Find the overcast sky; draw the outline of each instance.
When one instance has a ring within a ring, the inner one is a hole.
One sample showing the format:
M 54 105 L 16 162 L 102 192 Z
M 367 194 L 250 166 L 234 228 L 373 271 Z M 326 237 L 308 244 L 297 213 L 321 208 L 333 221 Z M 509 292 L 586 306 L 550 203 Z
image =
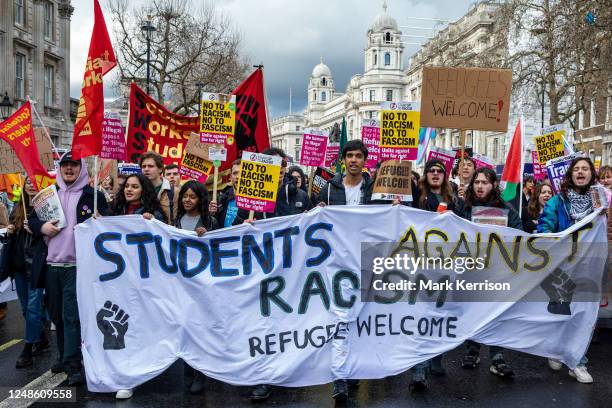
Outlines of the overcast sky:
M 350 77 L 364 71 L 363 51 L 366 43 L 366 32 L 376 16 L 382 12 L 383 0 L 212 0 L 218 9 L 229 15 L 243 35 L 243 52 L 255 64 L 262 62 L 265 67 L 265 80 L 271 119 L 289 113 L 289 89 L 292 89 L 293 113 L 302 112 L 306 105 L 306 97 L 309 75 L 321 56 L 330 68 L 335 82 L 336 91 L 344 92 Z M 388 0 L 388 11 L 397 21 L 400 26 L 433 27 L 435 23 L 431 21 L 410 19 L 410 17 L 449 20 L 453 21 L 464 15 L 475 2 L 467 0 Z M 78 98 L 93 25 L 93 0 L 73 0 L 74 12 L 71 22 L 71 96 Z M 431 31 L 399 27 L 405 34 L 423 36 L 430 35 Z M 408 62 L 408 57 L 420 48 L 416 45 L 406 45 L 404 67 Z M 414 37 L 403 37 L 405 42 L 422 43 L 425 39 Z M 107 0 L 100 0 L 101 7 L 106 12 Z M 129 2 L 137 4 L 144 1 L 137 0 Z M 196 5 L 199 0 L 192 0 Z M 110 90 L 107 86 L 107 97 Z

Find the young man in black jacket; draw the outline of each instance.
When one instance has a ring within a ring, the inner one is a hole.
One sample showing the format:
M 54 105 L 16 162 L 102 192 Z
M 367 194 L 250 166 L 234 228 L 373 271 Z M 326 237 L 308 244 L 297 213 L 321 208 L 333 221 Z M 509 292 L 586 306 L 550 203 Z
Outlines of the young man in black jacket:
M 346 169 L 346 174 L 339 173 L 322 188 L 319 197 L 319 206 L 323 207 L 327 205 L 365 205 L 370 204 L 374 181 L 370 177 L 368 173 L 363 172 L 368 153 L 366 146 L 359 140 L 351 140 L 345 144 L 341 153 L 341 157 L 344 162 Z M 336 379 L 333 384 L 332 398 L 338 401 L 345 401 L 348 397 L 348 390 L 349 386 L 355 387 L 359 385 L 359 380 L 354 380 Z
M 364 144 L 359 140 L 350 140 L 343 148 L 341 157 L 345 164 L 346 170 L 346 174 L 339 173 L 321 189 L 318 206 L 333 205 L 362 205 L 370 203 L 374 183 L 368 173 L 364 173 L 363 170 L 368 153 L 368 151 Z

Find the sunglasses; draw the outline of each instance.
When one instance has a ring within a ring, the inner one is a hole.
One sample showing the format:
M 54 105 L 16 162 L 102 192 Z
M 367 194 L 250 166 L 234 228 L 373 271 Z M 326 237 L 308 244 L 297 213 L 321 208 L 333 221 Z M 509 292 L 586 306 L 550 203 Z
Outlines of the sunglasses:
M 428 170 L 428 173 L 437 174 L 444 174 L 445 172 L 443 170 L 435 168 Z

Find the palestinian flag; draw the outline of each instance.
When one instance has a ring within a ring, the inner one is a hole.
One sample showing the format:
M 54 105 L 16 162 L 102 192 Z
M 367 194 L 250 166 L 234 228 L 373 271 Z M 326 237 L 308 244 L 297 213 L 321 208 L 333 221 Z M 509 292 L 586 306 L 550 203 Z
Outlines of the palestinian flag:
M 509 202 L 513 201 L 518 197 L 523 171 L 523 163 L 522 159 L 523 151 L 523 137 L 521 129 L 521 120 L 519 119 L 516 126 L 511 144 L 509 149 L 507 155 L 501 179 L 501 184 L 502 192 L 501 196 L 504 201 Z

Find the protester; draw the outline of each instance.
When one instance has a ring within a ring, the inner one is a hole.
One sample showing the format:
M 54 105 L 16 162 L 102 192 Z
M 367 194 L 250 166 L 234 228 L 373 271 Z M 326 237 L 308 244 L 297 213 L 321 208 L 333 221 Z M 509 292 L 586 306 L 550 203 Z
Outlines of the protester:
M 605 187 L 610 190 L 612 190 L 612 166 L 605 165 L 600 168 L 598 178 L 600 183 Z
M 164 171 L 164 165 L 162 156 L 157 153 L 152 151 L 148 151 L 141 156 L 139 164 L 143 175 L 147 177 L 152 183 L 158 198 L 167 222 L 171 223 L 176 217 L 179 188 L 178 186 L 172 186 L 168 180 L 162 176 Z
M 413 184 L 417 185 L 420 179 L 420 174 L 417 172 L 413 170 L 412 172 L 411 179 L 413 183 Z
M 194 180 L 190 180 L 183 185 L 179 193 L 179 205 L 176 219 L 174 225 L 178 228 L 194 231 L 201 237 L 205 232 L 218 229 L 219 225 L 216 219 L 209 214 L 209 198 L 208 191 L 202 183 Z
M 110 216 L 131 215 L 135 214 L 140 215 L 145 219 L 150 220 L 154 218 L 162 222 L 167 223 L 166 219 L 152 183 L 149 179 L 142 174 L 132 174 L 127 177 L 124 184 L 118 193 L 109 214 Z M 130 399 L 133 395 L 133 389 L 121 389 L 116 392 L 116 399 Z
M 305 191 L 307 191 L 307 184 L 306 177 L 302 169 L 298 166 L 293 166 L 288 169 L 288 174 L 295 179 L 296 187 Z
M 263 151 L 262 154 L 280 157 L 282 158 L 280 174 L 279 190 L 277 196 L 276 204 L 274 213 L 270 213 L 254 212 L 254 219 L 249 219 L 249 211 L 239 208 L 232 225 L 239 225 L 246 222 L 254 222 L 255 220 L 272 218 L 278 216 L 292 215 L 302 213 L 310 208 L 309 201 L 307 193 L 297 187 L 294 179 L 287 174 L 287 167 L 288 157 L 282 149 L 273 147 Z M 271 386 L 264 384 L 260 384 L 255 387 L 250 395 L 251 401 L 262 401 L 268 399 L 271 394 Z
M 418 187 L 414 188 L 413 195 L 414 199 L 413 203 L 413 207 L 428 211 L 434 212 L 438 211 L 440 204 L 444 203 L 446 210 L 452 211 L 457 215 L 462 216 L 464 203 L 461 199 L 456 197 L 447 175 L 444 163 L 436 159 L 430 159 L 425 163 L 424 176 L 418 181 Z M 442 363 L 443 355 L 439 355 L 425 362 L 418 364 L 411 369 L 412 377 L 409 387 L 415 391 L 421 391 L 427 389 L 428 385 L 427 380 L 428 371 L 437 376 L 445 375 L 445 370 Z
M 165 167 L 164 176 L 169 182 L 172 186 L 180 188 L 181 184 L 181 176 L 179 172 L 179 168 L 178 165 L 174 164 L 170 164 Z
M 507 226 L 515 229 L 522 230 L 522 223 L 520 217 L 514 209 L 502 201 L 496 174 L 492 169 L 486 168 L 479 168 L 475 172 L 471 182 L 467 187 L 465 193 L 465 203 L 464 218 L 471 221 L 474 207 L 490 207 L 499 208 L 507 210 L 508 218 Z M 501 377 L 513 377 L 514 373 L 511 367 L 504 359 L 503 348 L 496 346 L 489 346 L 489 352 L 491 363 L 490 368 L 490 372 Z M 462 361 L 462 367 L 468 369 L 473 369 L 477 367 L 480 362 L 479 352 L 480 348 L 480 344 L 470 340 L 466 341 L 467 352 Z
M 31 199 L 38 193 L 28 177 L 23 191 L 17 204 L 13 209 L 7 229 L 7 240 L 2 249 L 0 276 L 8 275 L 15 281 L 15 285 L 25 322 L 24 348 L 16 363 L 16 368 L 22 368 L 32 366 L 34 357 L 39 355 L 49 349 L 49 343 L 44 328 L 44 324 L 46 320 L 43 306 L 44 294 L 44 260 L 48 250 L 41 234 L 33 234 L 27 224 L 27 218 L 32 212 Z
M 597 209 L 597 204 L 593 200 L 589 190 L 596 182 L 596 173 L 594 165 L 589 158 L 579 157 L 571 161 L 560 188 L 560 193 L 556 195 L 547 202 L 540 216 L 536 231 L 543 233 L 553 233 L 563 231 L 575 223 L 583 219 Z M 592 383 L 593 379 L 586 367 L 588 360 L 585 353 L 576 368 L 569 371 L 569 375 L 575 378 L 579 383 Z M 561 362 L 550 358 L 548 362 L 551 369 L 560 370 L 563 366 Z
M 373 182 L 368 174 L 362 171 L 367 158 L 368 150 L 360 140 L 350 140 L 344 147 L 342 151 L 342 155 L 346 168 L 346 174 L 339 173 L 322 188 L 319 197 L 319 206 L 332 205 L 357 205 L 370 204 L 373 187 Z
M 525 175 L 523 179 L 523 184 L 522 195 L 523 193 L 522 201 L 522 205 L 525 206 L 529 203 L 532 197 L 534 192 L 534 188 L 535 184 L 534 177 L 530 175 Z
M 327 205 L 364 205 L 370 203 L 374 183 L 369 174 L 362 171 L 368 156 L 368 151 L 365 145 L 359 140 L 351 140 L 344 145 L 341 154 L 346 170 L 346 174 L 339 173 L 322 188 L 319 197 L 319 206 L 323 207 Z M 345 401 L 348 397 L 348 388 L 358 386 L 358 380 L 354 380 L 336 379 L 333 384 L 332 398 L 338 401 Z
M 201 183 L 193 180 L 189 180 L 183 185 L 179 193 L 178 208 L 177 217 L 174 224 L 178 228 L 196 232 L 199 237 L 208 231 L 218 229 L 217 219 L 209 214 L 209 198 L 207 188 Z M 184 369 L 185 384 L 189 389 L 191 394 L 199 394 L 203 392 L 205 376 L 197 370 L 191 367 L 185 362 Z
M 539 218 L 543 211 L 546 203 L 554 194 L 551 185 L 547 182 L 542 182 L 535 187 L 535 191 L 532 198 L 529 202 L 528 205 L 523 207 L 522 216 L 523 230 L 530 233 L 534 232 L 537 226 Z
M 168 222 L 166 218 L 152 183 L 149 179 L 142 174 L 133 174 L 128 176 L 124 184 L 118 194 L 111 209 L 110 215 L 125 215 L 138 214 L 149 220 L 153 218 L 166 223 Z
M 72 158 L 72 152 L 68 151 L 59 159 L 56 182 L 57 191 L 67 225 L 63 228 L 56 227 L 59 220 L 41 221 L 33 211 L 29 218 L 29 225 L 34 235 L 41 234 L 47 237 L 48 252 L 46 258 L 47 267 L 45 285 L 47 297 L 47 306 L 51 319 L 55 325 L 59 352 L 59 361 L 50 369 L 56 373 L 66 371 L 68 375 L 68 386 L 76 386 L 84 383 L 80 347 L 81 343 L 80 326 L 76 293 L 76 256 L 74 230 L 76 225 L 85 221 L 94 215 L 94 195 L 96 195 L 98 211 L 104 214 L 107 210 L 107 204 L 102 193 L 96 191 L 88 185 L 87 167 L 84 159 L 76 160 Z M 39 258 L 34 258 L 33 262 L 44 262 Z M 45 256 L 40 252 L 37 256 Z
M 224 228 L 232 226 L 238 213 L 238 208 L 236 205 L 235 192 L 237 188 L 237 185 L 240 172 L 240 159 L 236 159 L 232 164 L 231 169 L 231 184 L 219 193 L 219 201 L 210 200 L 209 208 L 209 212 L 216 217 L 218 224 L 219 225 Z
M 476 170 L 476 165 L 474 160 L 466 154 L 462 162 L 460 159 L 455 166 L 458 182 L 455 186 L 457 196 L 462 199 L 465 199 L 465 190 L 472 180 Z

